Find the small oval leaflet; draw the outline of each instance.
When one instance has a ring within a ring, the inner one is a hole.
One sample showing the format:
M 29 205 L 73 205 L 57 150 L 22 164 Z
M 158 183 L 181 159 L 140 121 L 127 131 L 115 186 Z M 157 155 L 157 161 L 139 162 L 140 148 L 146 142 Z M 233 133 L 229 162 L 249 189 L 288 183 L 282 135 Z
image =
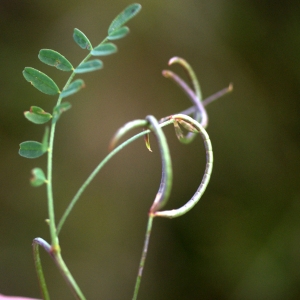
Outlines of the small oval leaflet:
M 43 155 L 46 151 L 45 151 L 43 146 L 42 143 L 41 143 L 34 141 L 25 141 L 27 142 L 23 142 L 20 144 L 19 155 L 24 157 L 27 158 L 34 159 L 32 158 L 37 158 Z
M 56 84 L 50 77 L 43 73 L 35 69 L 30 67 L 26 67 L 23 72 L 23 75 L 27 81 L 31 83 L 32 85 L 40 91 L 46 94 L 51 95 L 55 95 L 59 93 L 60 92 L 58 87 Z
M 120 28 L 127 22 L 137 14 L 141 9 L 141 5 L 137 3 L 135 3 L 130 5 L 115 18 L 110 25 L 108 30 L 108 34 L 109 36 L 116 30 Z
M 127 26 L 123 26 L 125 27 L 122 27 L 112 32 L 107 38 L 109 40 L 115 40 L 120 39 L 126 36 L 130 31 L 128 27 Z
M 73 37 L 76 43 L 83 49 L 91 50 L 92 49 L 92 45 L 89 40 L 84 33 L 79 30 L 80 29 L 75 28 L 74 30 Z
M 96 60 L 91 60 L 83 63 L 78 66 L 74 71 L 75 73 L 79 74 L 93 71 L 101 69 L 103 66 L 103 64 L 101 60 L 95 59 Z
M 64 98 L 69 96 L 77 92 L 81 89 L 85 87 L 84 81 L 80 79 L 77 79 L 69 85 L 66 89 L 61 92 L 61 97 Z
M 38 57 L 42 62 L 48 65 L 53 66 L 60 70 L 65 71 L 71 71 L 73 70 L 73 66 L 72 65 L 64 56 L 57 52 L 53 50 L 47 49 L 44 49 L 40 50 Z
M 44 173 L 42 169 L 38 168 L 34 168 L 32 171 L 32 179 L 31 177 L 30 182 L 33 187 L 37 187 L 40 186 L 46 182 L 46 178 Z
M 53 116 L 49 113 L 45 112 L 42 108 L 35 106 L 31 106 L 30 109 L 30 111 L 26 111 L 24 112 L 24 116 L 30 121 L 36 124 L 43 124 L 49 121 L 52 117 Z
M 62 113 L 70 109 L 71 108 L 71 104 L 68 102 L 64 102 L 59 105 L 54 107 L 53 112 L 53 118 L 52 122 L 53 124 L 57 122 L 57 121 L 60 117 Z
M 94 48 L 91 52 L 92 55 L 95 56 L 103 56 L 112 54 L 117 52 L 117 46 L 112 43 L 104 43 Z

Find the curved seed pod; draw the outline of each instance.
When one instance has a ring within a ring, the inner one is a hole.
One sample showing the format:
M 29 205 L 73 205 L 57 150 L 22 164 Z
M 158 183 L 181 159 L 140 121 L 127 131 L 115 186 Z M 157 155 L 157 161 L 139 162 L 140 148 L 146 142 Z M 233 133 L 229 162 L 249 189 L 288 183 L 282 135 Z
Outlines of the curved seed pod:
M 150 214 L 155 214 L 157 210 L 161 209 L 165 205 L 169 198 L 172 186 L 172 176 L 173 178 L 171 159 L 170 153 L 166 138 L 158 122 L 155 117 L 151 116 L 147 116 L 146 119 L 151 125 L 150 130 L 153 132 L 157 139 L 160 151 L 161 158 L 162 162 L 162 174 L 160 186 L 153 204 L 150 209 Z
M 196 121 L 190 117 L 182 114 L 174 115 L 171 118 L 175 119 L 178 122 L 184 124 L 183 122 L 190 124 L 186 127 L 191 126 L 194 130 L 198 130 L 203 139 L 206 152 L 206 166 L 203 178 L 197 190 L 191 199 L 185 204 L 181 207 L 177 209 L 162 211 L 158 211 L 154 213 L 154 216 L 157 216 L 171 218 L 178 217 L 184 214 L 193 208 L 198 202 L 205 191 L 207 186 L 209 182 L 212 171 L 213 165 L 213 154 L 211 142 L 207 133 L 203 127 Z
M 194 115 L 194 119 L 198 121 L 197 122 L 201 123 L 202 127 L 206 128 L 208 124 L 208 116 L 203 104 L 199 99 L 197 95 L 189 86 L 183 79 L 173 72 L 169 70 L 164 70 L 162 73 L 164 77 L 172 79 L 179 87 L 181 87 L 186 94 L 190 99 L 194 105 L 195 106 Z M 188 134 L 187 137 L 188 140 L 192 141 L 194 137 L 194 134 Z

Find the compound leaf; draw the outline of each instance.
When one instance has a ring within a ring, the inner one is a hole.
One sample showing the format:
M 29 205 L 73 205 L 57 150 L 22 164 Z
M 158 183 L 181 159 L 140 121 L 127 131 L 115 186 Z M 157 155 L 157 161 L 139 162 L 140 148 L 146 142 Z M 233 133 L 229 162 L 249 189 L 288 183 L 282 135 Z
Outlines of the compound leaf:
M 115 18 L 110 25 L 108 30 L 108 34 L 109 36 L 116 30 L 120 28 L 127 22 L 137 14 L 141 9 L 141 5 L 137 3 L 135 3 L 130 5 Z
M 49 121 L 52 117 L 53 116 L 49 113 L 45 112 L 42 108 L 35 106 L 31 106 L 30 109 L 30 111 L 25 111 L 24 114 L 27 119 L 32 122 L 36 124 L 43 124 Z
M 78 74 L 83 73 L 89 72 L 101 69 L 103 66 L 103 64 L 101 60 L 95 59 L 96 60 L 91 60 L 80 64 L 74 71 L 74 72 Z
M 117 29 L 110 34 L 107 38 L 109 40 L 115 40 L 120 39 L 126 36 L 129 32 L 130 31 L 128 27 L 126 26 L 122 27 L 118 29 Z
M 64 98 L 69 96 L 77 92 L 81 89 L 85 87 L 84 81 L 80 79 L 78 79 L 73 82 L 65 89 L 61 92 L 61 97 Z
M 65 71 L 71 71 L 73 70 L 73 66 L 72 65 L 64 56 L 57 52 L 53 50 L 47 49 L 44 49 L 40 50 L 38 57 L 42 62 L 51 66 L 53 66 L 60 70 Z
M 112 54 L 116 52 L 117 52 L 117 46 L 112 43 L 104 43 L 94 48 L 91 52 L 92 55 L 95 56 L 103 56 Z
M 49 77 L 45 74 L 35 69 L 30 67 L 26 67 L 23 72 L 23 75 L 28 82 L 29 82 L 36 88 L 40 91 L 46 94 L 51 95 L 55 95 L 59 93 L 60 92 L 58 87 L 54 81 Z
M 83 49 L 91 50 L 92 49 L 92 45 L 89 40 L 84 33 L 79 30 L 80 29 L 75 28 L 74 30 L 73 37 L 76 43 Z

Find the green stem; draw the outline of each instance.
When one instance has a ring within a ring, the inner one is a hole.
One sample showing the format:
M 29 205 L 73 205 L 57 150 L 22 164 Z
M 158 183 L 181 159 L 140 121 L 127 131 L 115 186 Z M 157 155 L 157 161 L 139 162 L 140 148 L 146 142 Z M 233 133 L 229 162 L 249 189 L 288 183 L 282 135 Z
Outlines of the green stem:
M 60 253 L 60 249 L 57 228 L 56 229 L 55 214 L 53 194 L 52 180 L 53 166 L 53 157 L 54 141 L 56 125 L 56 122 L 52 122 L 51 127 L 49 141 L 48 155 L 47 164 L 47 188 L 48 210 L 49 225 L 51 240 L 51 250 L 58 266 L 69 284 L 72 290 L 79 295 L 79 299 L 85 299 L 79 288 L 70 273 L 61 257 Z M 73 79 L 76 74 L 74 69 L 72 73 L 64 86 L 63 90 L 67 88 Z M 86 62 L 91 56 L 90 52 L 82 61 L 79 65 L 84 62 Z M 63 99 L 60 94 L 56 106 L 60 104 Z M 104 43 L 107 39 L 106 37 L 100 44 Z
M 42 239 L 40 238 L 35 238 L 32 245 L 33 247 L 33 253 L 35 266 L 40 287 L 42 296 L 44 300 L 50 300 L 50 296 L 47 287 L 45 279 L 43 272 L 42 266 L 39 253 L 39 246 L 42 246 L 49 254 L 50 249 L 50 245 Z
M 86 300 L 86 299 L 76 282 L 66 265 L 60 253 L 57 253 L 54 257 L 56 263 L 58 267 L 66 281 L 74 295 L 76 299 L 81 300 Z
M 130 138 L 121 144 L 109 153 L 99 164 L 89 176 L 83 184 L 79 189 L 71 201 L 69 205 L 60 220 L 57 227 L 57 234 L 59 234 L 61 230 L 64 223 L 75 205 L 84 191 L 91 182 L 99 172 L 110 159 L 125 147 L 127 146 L 134 141 L 143 136 L 151 132 L 150 130 L 146 130 Z M 161 124 L 159 124 L 160 127 L 164 127 L 168 125 L 173 123 L 173 120 L 169 120 Z
M 142 275 L 146 259 L 148 250 L 149 243 L 151 232 L 153 221 L 154 216 L 151 214 L 150 213 L 148 220 L 147 228 L 144 243 L 144 245 L 141 258 L 140 260 L 139 269 L 134 290 L 134 294 L 132 300 L 136 300 L 138 295 L 140 285 L 142 277 Z

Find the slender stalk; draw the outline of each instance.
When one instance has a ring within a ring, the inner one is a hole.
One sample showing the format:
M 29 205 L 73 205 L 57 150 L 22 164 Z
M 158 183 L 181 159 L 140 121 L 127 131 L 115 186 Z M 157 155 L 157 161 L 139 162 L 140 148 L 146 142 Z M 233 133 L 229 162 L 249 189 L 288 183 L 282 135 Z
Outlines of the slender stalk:
M 110 159 L 125 147 L 127 146 L 134 141 L 143 136 L 151 132 L 150 130 L 146 130 L 142 132 L 141 132 L 130 138 L 111 151 L 99 164 L 89 176 L 79 189 L 71 201 L 60 220 L 57 227 L 57 234 L 59 234 L 61 230 L 64 223 L 75 205 L 84 191 L 91 182 L 99 172 Z M 169 119 L 163 123 L 159 124 L 160 127 L 164 127 L 168 125 L 173 123 L 173 120 Z
M 64 276 L 69 285 L 71 289 L 78 299 L 85 299 L 77 284 L 66 266 L 60 254 L 60 248 L 57 229 L 55 219 L 55 214 L 52 183 L 53 163 L 53 157 L 54 141 L 56 125 L 56 122 L 52 122 L 50 132 L 48 153 L 47 164 L 47 188 L 48 210 L 49 225 L 51 240 L 51 251 L 59 268 Z M 67 88 L 73 79 L 76 74 L 74 69 L 72 73 L 64 86 L 63 90 Z M 90 52 L 82 61 L 79 65 L 88 60 L 91 56 Z M 63 99 L 60 94 L 56 106 L 60 104 Z M 104 43 L 107 39 L 106 37 L 100 44 Z
M 60 253 L 57 253 L 54 258 L 55 261 L 65 280 L 69 286 L 76 299 L 81 300 L 86 300 L 86 299 L 76 282 L 69 270 L 62 257 Z
M 32 243 L 33 249 L 33 253 L 35 266 L 40 287 L 42 296 L 44 300 L 50 300 L 50 296 L 47 287 L 43 271 L 39 253 L 39 246 L 42 246 L 49 254 L 50 252 L 50 246 L 47 242 L 40 238 L 37 238 L 33 240 L 33 245 Z
M 149 243 L 151 232 L 153 221 L 154 216 L 153 214 L 149 214 L 147 228 L 144 243 L 143 249 L 140 261 L 138 273 L 134 290 L 134 294 L 132 300 L 136 300 L 138 295 L 139 289 L 141 282 L 143 271 L 144 268 L 147 255 Z

